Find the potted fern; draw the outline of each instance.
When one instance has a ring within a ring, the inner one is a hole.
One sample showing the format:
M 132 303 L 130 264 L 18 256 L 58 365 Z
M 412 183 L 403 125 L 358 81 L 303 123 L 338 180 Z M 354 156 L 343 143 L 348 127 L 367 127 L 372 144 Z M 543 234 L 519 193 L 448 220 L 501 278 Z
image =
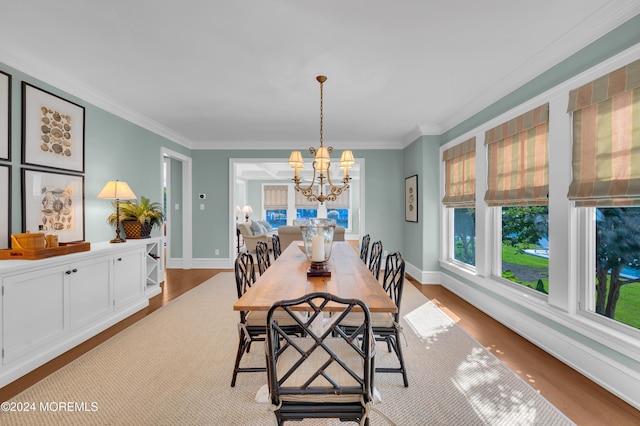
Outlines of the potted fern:
M 163 209 L 161 204 L 157 202 L 152 202 L 147 198 L 141 195 L 139 204 L 137 201 L 127 201 L 120 204 L 120 221 L 122 224 L 127 238 L 134 239 L 149 238 L 152 230 L 154 226 L 162 227 L 164 216 Z M 111 225 L 115 226 L 117 222 L 115 211 L 108 217 L 108 221 Z

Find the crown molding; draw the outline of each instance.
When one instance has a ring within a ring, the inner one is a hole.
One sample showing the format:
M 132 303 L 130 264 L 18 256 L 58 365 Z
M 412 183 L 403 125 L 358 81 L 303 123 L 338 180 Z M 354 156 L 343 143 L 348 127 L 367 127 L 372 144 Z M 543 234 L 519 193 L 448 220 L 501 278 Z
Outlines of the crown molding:
M 190 148 L 194 150 L 227 150 L 231 149 L 236 150 L 305 150 L 309 147 L 317 147 L 319 141 L 220 141 L 203 141 L 192 143 Z M 399 142 L 377 141 L 332 141 L 324 145 L 330 146 L 337 150 L 349 149 L 354 150 L 385 150 L 404 149 L 403 145 Z
M 163 137 L 188 148 L 191 143 L 188 139 L 153 120 L 117 102 L 108 96 L 69 77 L 64 73 L 54 68 L 35 57 L 17 49 L 6 42 L 0 41 L 0 57 L 4 63 L 30 76 L 91 104 Z
M 635 16 L 640 12 L 640 2 L 636 0 L 616 0 L 607 4 L 576 27 L 569 29 L 563 37 L 555 40 L 542 50 L 534 55 L 507 76 L 486 89 L 474 99 L 469 101 L 464 107 L 440 123 L 441 133 L 450 130 L 467 119 L 508 95 L 517 89 L 553 67 Z

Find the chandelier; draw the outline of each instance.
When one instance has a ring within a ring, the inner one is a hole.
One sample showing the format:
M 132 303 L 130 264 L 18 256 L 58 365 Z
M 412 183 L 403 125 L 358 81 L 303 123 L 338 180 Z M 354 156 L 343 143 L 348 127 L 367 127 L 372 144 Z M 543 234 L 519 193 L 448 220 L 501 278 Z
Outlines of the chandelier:
M 290 156 L 289 163 L 294 170 L 294 180 L 296 190 L 301 192 L 310 202 L 317 201 L 322 204 L 325 201 L 335 201 L 340 194 L 349 187 L 349 182 L 351 178 L 349 175 L 349 169 L 355 162 L 351 149 L 342 152 L 339 167 L 343 169 L 344 175 L 341 186 L 334 185 L 331 179 L 330 170 L 330 154 L 333 150 L 333 147 L 324 147 L 323 142 L 323 83 L 327 80 L 327 76 L 317 76 L 316 79 L 320 84 L 320 145 L 318 149 L 311 147 L 308 149 L 314 157 L 312 165 L 313 169 L 313 177 L 309 186 L 301 185 L 300 170 L 304 168 L 304 162 L 300 151 L 292 151 Z M 316 183 L 316 178 L 319 188 L 319 193 L 314 193 L 314 186 Z M 328 183 L 327 194 L 325 194 L 325 181 Z

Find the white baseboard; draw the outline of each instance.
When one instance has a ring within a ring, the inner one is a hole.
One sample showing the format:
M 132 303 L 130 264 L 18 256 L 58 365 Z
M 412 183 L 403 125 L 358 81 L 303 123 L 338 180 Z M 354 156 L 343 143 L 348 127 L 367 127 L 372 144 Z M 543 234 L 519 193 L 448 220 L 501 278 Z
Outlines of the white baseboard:
M 441 284 L 441 271 L 422 271 L 411 264 L 407 262 L 405 265 L 405 272 L 416 280 L 421 284 Z
M 506 305 L 500 298 L 474 288 L 448 274 L 441 274 L 443 286 L 496 320 L 531 342 L 627 402 L 636 408 L 640 409 L 640 372 L 618 362 L 615 358 L 584 343 L 581 339 L 586 336 L 581 335 L 579 330 L 567 330 L 560 320 L 556 321 L 552 313 L 542 317 L 537 313 L 528 311 L 524 308 L 520 311 L 516 305 Z M 579 339 L 571 338 L 575 334 Z

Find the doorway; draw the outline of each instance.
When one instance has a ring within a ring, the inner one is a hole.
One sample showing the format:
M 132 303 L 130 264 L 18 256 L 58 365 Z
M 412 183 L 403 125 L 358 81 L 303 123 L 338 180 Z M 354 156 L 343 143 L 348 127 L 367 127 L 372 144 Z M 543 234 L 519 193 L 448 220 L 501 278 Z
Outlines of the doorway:
M 166 219 L 165 220 L 165 230 L 166 268 L 192 269 L 192 226 L 191 221 L 192 199 L 192 159 L 186 156 L 163 147 L 161 147 L 161 185 L 163 189 Z

